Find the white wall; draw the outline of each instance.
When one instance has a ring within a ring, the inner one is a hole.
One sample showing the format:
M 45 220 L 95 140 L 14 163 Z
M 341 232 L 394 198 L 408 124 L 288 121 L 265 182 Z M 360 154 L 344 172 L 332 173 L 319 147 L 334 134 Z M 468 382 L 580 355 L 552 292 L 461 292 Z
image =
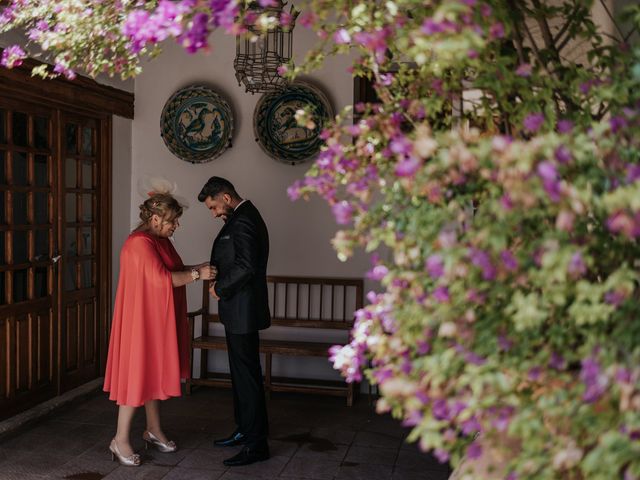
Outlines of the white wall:
M 112 306 L 115 296 L 119 273 L 119 251 L 130 232 L 130 221 L 129 212 L 131 204 L 131 180 L 132 158 L 132 120 L 113 115 L 112 120 L 113 133 L 112 138 L 112 254 Z
M 233 182 L 240 195 L 253 201 L 260 211 L 269 229 L 271 249 L 268 274 L 322 276 L 363 277 L 369 265 L 368 258 L 362 254 L 345 263 L 339 261 L 329 242 L 338 228 L 327 204 L 315 196 L 310 202 L 301 201 L 293 202 L 288 199 L 286 189 L 297 179 L 301 179 L 312 163 L 293 166 L 279 163 L 264 154 L 254 139 L 252 123 L 254 108 L 260 96 L 245 93 L 235 80 L 233 66 L 235 38 L 219 32 L 211 38 L 212 54 L 190 55 L 173 43 L 165 45 L 163 54 L 146 65 L 135 83 L 135 119 L 133 123 L 133 140 L 131 226 L 137 222 L 139 205 L 143 199 L 137 192 L 137 182 L 143 175 L 161 175 L 177 183 L 180 195 L 187 197 L 191 205 L 181 219 L 181 226 L 175 235 L 176 247 L 186 265 L 208 260 L 212 241 L 222 225 L 221 220 L 214 220 L 196 197 L 206 180 L 213 175 L 225 177 Z M 165 102 L 176 90 L 194 83 L 205 83 L 215 88 L 233 106 L 235 127 L 232 147 L 215 160 L 204 164 L 191 164 L 174 157 L 164 144 L 160 134 L 160 116 Z M 352 102 L 353 90 L 351 76 L 347 70 L 351 61 L 345 57 L 329 59 L 324 69 L 307 78 L 323 90 L 331 102 L 335 111 Z M 275 374 L 314 376 L 321 378 L 340 378 L 324 359 L 283 358 L 274 363 Z M 345 341 L 346 333 L 272 328 L 263 333 L 264 337 L 291 338 L 322 338 L 328 341 Z M 304 27 L 297 26 L 294 44 L 296 55 L 303 55 L 315 39 Z M 189 309 L 197 309 L 200 304 L 201 284 L 188 287 Z M 210 355 L 216 368 L 226 369 L 226 355 Z

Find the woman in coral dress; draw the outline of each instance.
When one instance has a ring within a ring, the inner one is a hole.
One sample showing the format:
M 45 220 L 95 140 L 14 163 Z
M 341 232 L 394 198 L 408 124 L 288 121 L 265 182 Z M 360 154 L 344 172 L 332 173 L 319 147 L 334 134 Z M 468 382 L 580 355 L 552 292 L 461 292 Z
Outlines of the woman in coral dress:
M 216 271 L 206 263 L 194 266 L 185 266 L 169 239 L 179 225 L 182 207 L 174 197 L 168 194 L 154 193 L 140 207 L 141 223 L 130 235 L 122 247 L 120 259 L 120 272 L 113 317 L 104 385 L 104 390 L 110 393 L 109 398 L 119 405 L 117 432 L 109 447 L 113 459 L 124 465 L 140 466 L 140 457 L 133 452 L 129 438 L 133 417 L 137 408 L 144 405 L 147 423 L 143 436 L 146 445 L 151 445 L 164 452 L 174 452 L 178 447 L 165 436 L 160 424 L 159 401 L 181 395 L 181 378 L 189 378 L 189 342 L 185 285 L 199 279 L 213 279 Z

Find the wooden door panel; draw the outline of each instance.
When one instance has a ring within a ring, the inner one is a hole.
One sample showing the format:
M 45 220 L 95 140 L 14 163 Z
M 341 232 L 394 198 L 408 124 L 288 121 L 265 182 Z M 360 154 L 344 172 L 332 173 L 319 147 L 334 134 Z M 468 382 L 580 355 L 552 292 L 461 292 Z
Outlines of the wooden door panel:
M 62 145 L 63 169 L 61 176 L 62 226 L 63 263 L 63 286 L 61 297 L 63 311 L 61 328 L 64 333 L 62 338 L 63 366 L 61 373 L 61 390 L 65 391 L 98 376 L 100 367 L 100 351 L 97 347 L 95 335 L 99 330 L 101 315 L 96 307 L 98 300 L 97 276 L 100 254 L 96 248 L 96 240 L 102 233 L 100 221 L 97 214 L 101 197 L 99 188 L 101 184 L 100 171 L 100 124 L 94 119 L 77 115 L 64 115 L 62 121 L 64 140 Z

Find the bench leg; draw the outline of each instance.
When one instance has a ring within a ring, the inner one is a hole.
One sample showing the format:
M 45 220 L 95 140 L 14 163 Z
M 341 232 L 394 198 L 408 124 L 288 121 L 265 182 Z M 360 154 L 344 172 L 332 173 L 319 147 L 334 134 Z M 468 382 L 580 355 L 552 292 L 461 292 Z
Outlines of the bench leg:
M 347 389 L 347 405 L 348 407 L 352 407 L 354 402 L 354 383 L 349 383 Z
M 272 370 L 272 353 L 265 353 L 265 382 L 264 386 L 267 399 L 271 399 L 271 392 Z

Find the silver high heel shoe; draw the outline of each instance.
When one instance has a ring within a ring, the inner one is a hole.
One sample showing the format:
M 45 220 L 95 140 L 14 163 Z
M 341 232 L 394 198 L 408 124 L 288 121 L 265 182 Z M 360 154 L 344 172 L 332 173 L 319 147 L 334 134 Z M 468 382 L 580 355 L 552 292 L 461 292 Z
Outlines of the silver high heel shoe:
M 141 464 L 140 455 L 136 454 L 135 453 L 129 456 L 125 456 L 121 454 L 119 450 L 116 442 L 114 437 L 111 442 L 109 448 L 112 457 L 112 461 L 118 460 L 121 465 L 126 466 L 139 467 Z
M 165 443 L 161 441 L 150 432 L 145 430 L 142 437 L 145 443 L 145 449 L 149 448 L 149 446 L 155 447 L 159 451 L 163 453 L 171 453 L 177 451 L 177 446 L 175 442 L 170 440 Z

